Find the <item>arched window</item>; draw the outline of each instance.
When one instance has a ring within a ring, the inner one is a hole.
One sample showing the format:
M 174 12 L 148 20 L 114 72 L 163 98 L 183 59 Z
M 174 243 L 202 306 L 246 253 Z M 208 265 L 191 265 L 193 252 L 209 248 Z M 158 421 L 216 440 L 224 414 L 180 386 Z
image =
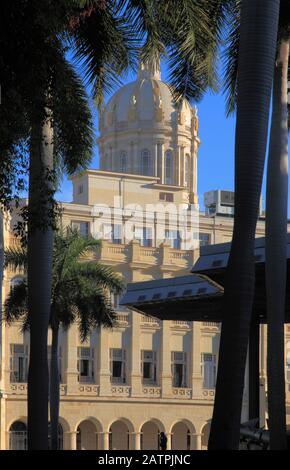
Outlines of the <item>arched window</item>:
M 141 174 L 147 176 L 151 175 L 151 158 L 150 151 L 147 149 L 143 149 L 141 153 Z
M 173 184 L 173 163 L 172 152 L 171 150 L 167 150 L 165 154 L 165 184 Z
M 9 449 L 12 450 L 27 450 L 27 428 L 25 424 L 24 423 L 20 421 L 15 421 L 11 426 L 9 432 Z
M 127 170 L 127 153 L 125 151 L 121 151 L 120 156 L 120 171 L 125 173 Z
M 185 159 L 185 171 L 184 184 L 185 186 L 189 186 L 190 178 L 190 158 L 189 154 L 186 154 Z

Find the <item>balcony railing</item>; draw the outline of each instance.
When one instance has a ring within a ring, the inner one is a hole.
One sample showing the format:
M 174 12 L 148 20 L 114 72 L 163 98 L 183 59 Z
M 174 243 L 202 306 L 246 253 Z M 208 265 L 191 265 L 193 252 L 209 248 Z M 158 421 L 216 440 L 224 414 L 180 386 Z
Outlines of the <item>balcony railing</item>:
M 141 315 L 141 325 L 145 326 L 154 327 L 158 326 L 160 325 L 160 321 L 157 318 L 149 316 L 143 315 Z
M 129 325 L 129 314 L 125 313 L 118 313 L 116 320 L 117 325 L 121 326 L 125 326 Z
M 128 244 L 115 244 L 107 240 L 102 240 L 102 246 L 96 251 L 95 258 L 109 261 L 112 263 L 132 263 L 144 265 L 157 265 L 157 264 L 175 267 L 182 269 L 185 268 L 189 268 L 193 265 L 194 259 L 194 252 L 186 250 L 177 250 L 165 244 L 158 247 L 147 247 L 141 246 L 139 241 L 134 240 Z
M 190 322 L 184 321 L 172 321 L 171 326 L 174 328 L 186 328 L 186 329 L 190 328 Z

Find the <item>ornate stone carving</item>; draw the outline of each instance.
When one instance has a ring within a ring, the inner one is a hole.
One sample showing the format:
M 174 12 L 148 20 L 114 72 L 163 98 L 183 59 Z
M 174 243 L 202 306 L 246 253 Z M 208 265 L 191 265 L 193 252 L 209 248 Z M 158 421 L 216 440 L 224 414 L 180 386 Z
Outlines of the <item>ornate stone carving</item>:
M 185 123 L 185 113 L 181 111 L 179 111 L 178 114 L 178 124 L 180 125 L 184 125 Z
M 128 113 L 128 120 L 129 122 L 133 122 L 136 121 L 137 117 L 137 99 L 135 94 L 133 94 L 130 100 L 130 107 Z

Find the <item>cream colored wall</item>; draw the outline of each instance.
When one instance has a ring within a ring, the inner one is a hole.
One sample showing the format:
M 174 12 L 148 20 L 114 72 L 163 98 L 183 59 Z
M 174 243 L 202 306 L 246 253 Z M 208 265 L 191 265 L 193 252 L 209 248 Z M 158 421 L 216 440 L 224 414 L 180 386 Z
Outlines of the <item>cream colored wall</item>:
M 79 384 L 77 368 L 77 347 L 82 345 L 79 339 L 76 326 L 61 335 L 63 354 L 60 419 L 64 432 L 64 445 L 65 449 L 76 448 L 76 433 L 78 425 L 82 423 L 83 448 L 96 448 L 97 442 L 99 448 L 108 448 L 110 427 L 115 422 L 120 420 L 125 423 L 130 433 L 130 448 L 140 448 L 140 434 L 143 424 L 149 422 L 147 431 L 154 427 L 152 423 L 157 423 L 160 431 L 166 432 L 174 448 L 184 446 L 185 438 L 185 428 L 189 430 L 191 438 L 191 448 L 200 448 L 205 446 L 208 432 L 204 432 L 206 424 L 211 418 L 215 391 L 203 390 L 200 362 L 202 353 L 218 353 L 219 337 L 219 329 L 214 323 L 165 322 L 160 323 L 137 314 L 123 311 L 119 312 L 120 320 L 119 326 L 112 331 L 103 330 L 95 332 L 87 344 L 94 348 L 95 384 Z M 199 253 L 192 253 L 189 257 L 187 252 L 166 247 L 157 247 L 152 251 L 159 256 L 143 256 L 139 241 L 129 245 L 114 245 L 108 242 L 103 242 L 103 246 L 97 257 L 101 262 L 112 266 L 129 281 L 148 280 L 154 278 L 172 276 L 187 273 Z M 3 326 L 2 332 L 4 340 L 2 355 L 3 364 L 2 371 L 3 396 L 1 400 L 1 448 L 9 448 L 9 428 L 14 421 L 19 420 L 26 422 L 26 384 L 11 384 L 9 370 L 10 344 L 24 341 L 17 324 L 10 327 Z M 116 386 L 110 382 L 109 349 L 126 347 L 128 360 L 127 367 L 128 378 L 127 383 Z M 185 351 L 188 355 L 188 388 L 175 390 L 172 386 L 171 367 L 171 351 Z M 141 349 L 158 351 L 158 380 L 156 385 L 149 386 L 142 384 L 140 365 L 140 354 Z M 232 220 L 217 217 L 213 220 L 201 215 L 201 225 L 203 233 L 211 233 L 212 241 L 231 236 Z M 89 206 L 67 205 L 63 217 L 63 224 L 67 225 L 72 220 L 91 220 Z M 7 295 L 11 279 L 16 273 L 6 272 L 3 292 Z M 118 439 L 118 433 L 113 432 L 113 446 L 118 447 L 122 445 Z M 144 443 L 155 439 L 151 432 L 144 434 Z M 262 222 L 259 222 L 258 233 L 262 233 Z M 179 252 L 181 256 L 171 258 L 171 254 Z M 290 403 L 290 395 L 287 391 L 287 403 Z M 119 429 L 117 424 L 113 429 Z M 264 344 L 263 359 L 265 354 Z

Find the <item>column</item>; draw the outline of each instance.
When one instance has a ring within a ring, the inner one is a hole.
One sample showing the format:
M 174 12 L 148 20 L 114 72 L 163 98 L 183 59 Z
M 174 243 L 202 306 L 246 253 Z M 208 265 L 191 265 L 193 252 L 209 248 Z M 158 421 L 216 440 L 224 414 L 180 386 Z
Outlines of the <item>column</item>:
M 132 434 L 134 442 L 134 449 L 132 450 L 141 450 L 141 432 L 136 432 L 132 433 Z
M 260 418 L 260 427 L 266 427 L 267 402 L 266 389 L 266 345 L 267 338 L 266 331 L 266 325 L 260 325 L 260 414 L 259 412 Z
M 164 181 L 164 157 L 163 152 L 164 154 L 163 147 L 163 142 L 158 142 L 157 147 L 157 152 L 158 166 L 158 170 L 157 175 L 160 179 L 160 181 L 158 182 L 163 183 Z
M 140 326 L 140 322 L 141 316 L 139 313 L 131 312 L 131 338 L 130 347 L 131 369 L 130 373 L 131 393 L 132 396 L 142 396 L 142 382 L 140 364 L 140 359 L 141 355 L 140 348 L 140 333 L 141 335 Z
M 193 165 L 192 172 L 192 191 L 197 197 L 197 153 L 194 152 L 192 156 L 192 167 Z
M 181 186 L 181 147 L 182 146 L 178 145 L 176 151 L 176 184 L 177 186 Z
M 109 450 L 109 440 L 110 432 L 102 432 L 104 433 L 99 433 L 103 435 L 103 446 L 102 450 Z
M 153 175 L 157 177 L 158 177 L 158 143 L 156 142 L 155 141 L 153 145 L 154 153 L 154 170 Z
M 190 450 L 202 450 L 202 434 L 195 433 L 197 434 L 191 434 L 191 437 Z
M 75 324 L 68 329 L 66 336 L 67 343 L 66 345 L 67 365 L 66 372 L 67 394 L 70 395 L 74 395 L 78 394 L 78 390 L 79 386 L 78 377 L 77 363 L 78 359 L 77 355 L 78 341 L 78 330 Z
M 171 450 L 172 448 L 172 435 L 169 431 L 169 433 L 165 433 L 167 438 L 167 449 L 165 450 Z
M 77 432 L 75 431 L 70 431 L 65 433 L 67 437 L 67 440 L 68 450 L 77 450 Z
M 134 142 L 133 143 L 133 173 L 136 174 L 140 174 L 140 155 L 138 155 L 138 142 L 136 141 Z
M 171 362 L 171 358 L 170 343 L 169 338 L 171 333 L 170 330 L 170 321 L 162 321 L 161 338 L 161 391 L 162 397 L 172 397 L 172 383 Z
M 253 419 L 259 417 L 260 408 L 259 399 L 260 390 L 259 375 L 259 323 L 254 313 L 250 330 L 248 354 L 249 354 L 249 415 L 249 419 Z
M 6 445 L 6 427 L 7 425 L 5 417 L 6 417 L 6 398 L 7 400 L 6 394 L 0 391 L 0 412 L 1 426 L 0 430 L 1 434 L 0 447 L 1 450 L 8 450 L 9 448 L 9 433 L 8 436 L 8 442 Z
M 109 337 L 110 333 L 107 328 L 100 327 L 99 332 L 99 337 L 98 366 L 99 392 L 99 396 L 111 396 L 111 379 L 109 359 L 109 350 L 110 346 Z
M 109 161 L 107 162 L 106 169 L 109 170 L 113 170 L 113 150 L 112 145 L 110 145 L 109 152 Z
M 130 142 L 130 154 L 128 155 L 129 159 L 129 163 L 128 170 L 129 173 L 134 173 L 134 142 Z
M 191 370 L 192 376 L 191 380 L 192 392 L 192 397 L 193 399 L 199 396 L 202 396 L 202 389 L 203 381 L 201 373 L 201 369 L 200 365 L 201 361 L 201 352 L 200 348 L 201 342 L 201 337 L 200 322 L 192 322 L 191 333 L 192 331 L 191 346 Z
M 185 168 L 185 149 L 183 145 L 182 144 L 180 151 L 181 149 L 180 164 L 180 185 L 183 186 L 184 186 Z

